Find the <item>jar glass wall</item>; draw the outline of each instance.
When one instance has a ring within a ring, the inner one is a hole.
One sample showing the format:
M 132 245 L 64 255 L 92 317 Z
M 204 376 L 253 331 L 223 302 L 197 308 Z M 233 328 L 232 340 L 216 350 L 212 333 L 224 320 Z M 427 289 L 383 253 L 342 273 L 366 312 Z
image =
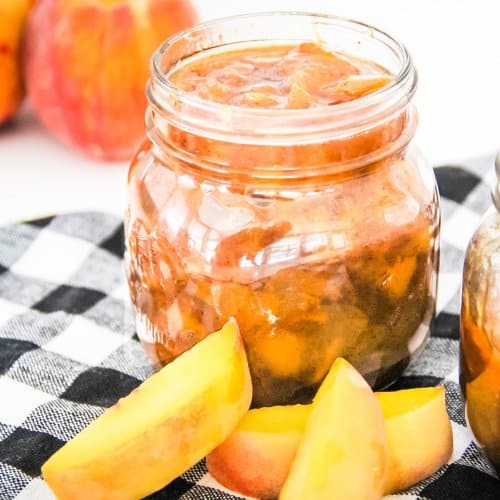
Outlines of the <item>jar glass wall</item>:
M 460 382 L 465 401 L 465 412 L 468 423 L 478 443 L 500 476 L 500 212 L 500 180 L 494 192 L 495 205 L 485 215 L 481 224 L 472 238 L 467 251 L 464 268 L 461 319 L 460 356 Z M 498 179 L 500 179 L 500 156 L 496 163 Z
M 371 27 L 333 17 L 286 13 L 273 13 L 231 18 L 196 27 L 169 40 L 154 57 L 147 118 L 149 135 L 134 160 L 129 171 L 129 205 L 126 216 L 127 273 L 138 333 L 153 359 L 163 365 L 218 328 L 230 317 L 236 318 L 244 340 L 253 379 L 255 406 L 309 401 L 337 355 L 346 357 L 378 389 L 396 380 L 425 343 L 434 311 L 440 209 L 432 170 L 413 144 L 417 116 L 411 104 L 417 77 L 407 50 L 387 35 Z M 220 47 L 290 44 L 319 41 L 333 50 L 375 62 L 392 73 L 391 84 L 350 102 L 306 109 L 253 109 L 206 101 L 173 85 L 168 73 L 186 57 Z

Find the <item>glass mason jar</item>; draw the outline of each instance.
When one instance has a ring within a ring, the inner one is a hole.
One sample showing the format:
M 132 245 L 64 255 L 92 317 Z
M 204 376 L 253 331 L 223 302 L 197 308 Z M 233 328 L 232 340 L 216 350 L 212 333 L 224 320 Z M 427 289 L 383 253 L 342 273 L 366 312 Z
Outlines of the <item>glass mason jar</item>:
M 468 423 L 478 443 L 500 476 L 500 212 L 500 154 L 496 161 L 497 184 L 493 194 L 494 205 L 488 210 L 473 237 L 467 250 L 464 268 L 462 296 L 460 350 L 460 382 L 465 401 L 465 412 Z
M 197 26 L 168 40 L 153 57 L 147 117 L 148 136 L 132 162 L 129 173 L 128 209 L 126 215 L 127 275 L 139 336 L 155 363 L 166 364 L 235 316 L 243 336 L 253 380 L 255 406 L 309 401 L 336 357 L 343 356 L 355 365 L 376 389 L 394 382 L 427 340 L 435 302 L 439 223 L 438 197 L 433 173 L 412 142 L 418 120 L 411 102 L 418 76 L 406 48 L 385 33 L 367 25 L 334 17 L 296 13 L 268 13 L 228 18 Z M 394 75 L 392 82 L 376 92 L 342 104 L 304 109 L 255 109 L 210 102 L 182 91 L 171 82 L 168 74 L 186 58 L 220 46 L 226 49 L 317 40 L 338 51 L 381 64 Z

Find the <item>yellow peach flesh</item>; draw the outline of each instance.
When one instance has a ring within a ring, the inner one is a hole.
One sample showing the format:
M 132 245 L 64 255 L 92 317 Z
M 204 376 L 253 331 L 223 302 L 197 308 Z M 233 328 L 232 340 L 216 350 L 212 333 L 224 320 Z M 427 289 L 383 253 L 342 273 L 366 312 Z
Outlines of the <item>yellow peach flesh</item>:
M 451 424 L 446 410 L 445 393 L 444 386 L 436 387 L 413 389 L 381 393 L 376 394 L 378 400 L 381 405 L 385 420 L 388 446 L 388 472 L 384 489 L 385 493 L 393 493 L 408 487 L 429 476 L 447 462 L 451 455 L 453 447 L 453 442 Z
M 246 495 L 264 499 L 276 497 L 287 476 L 297 449 L 302 438 L 310 411 L 310 406 L 300 405 L 293 406 L 278 406 L 258 409 L 249 411 L 241 421 L 236 431 L 222 444 L 207 456 L 206 463 L 208 469 L 217 480 L 226 487 Z
M 300 442 L 288 476 L 279 495 L 279 500 L 301 500 L 310 498 L 315 500 L 376 499 L 382 498 L 387 457 L 385 426 L 381 409 L 371 389 L 364 379 L 348 362 L 341 358 L 337 358 L 321 386 L 314 400 L 303 438 Z
M 188 469 L 227 438 L 249 407 L 252 395 L 251 381 L 243 345 L 235 322 L 229 322 L 218 332 L 212 334 L 147 380 L 128 396 L 122 399 L 52 456 L 42 467 L 42 474 L 59 499 L 107 498 L 139 498 L 158 490 Z
M 289 471 L 311 410 L 311 405 L 279 406 L 250 410 L 229 438 L 207 457 L 207 466 L 212 475 L 225 486 L 247 495 L 265 499 L 277 497 Z M 450 421 L 446 411 L 444 386 L 379 393 L 374 393 L 381 406 L 385 422 L 388 448 L 388 464 L 383 493 L 389 494 L 408 487 L 430 475 L 446 463 L 451 454 L 453 445 Z

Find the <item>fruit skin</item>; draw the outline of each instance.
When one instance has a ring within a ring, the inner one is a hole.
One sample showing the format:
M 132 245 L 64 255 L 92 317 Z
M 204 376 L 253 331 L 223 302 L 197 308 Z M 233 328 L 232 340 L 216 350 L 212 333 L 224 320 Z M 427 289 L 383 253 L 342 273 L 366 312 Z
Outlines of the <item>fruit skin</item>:
M 228 488 L 245 495 L 263 499 L 270 499 L 278 497 L 279 492 L 288 474 L 300 442 L 303 436 L 312 405 L 295 405 L 293 406 L 279 406 L 259 408 L 248 412 L 228 439 L 207 456 L 206 463 L 208 469 L 215 479 Z
M 34 0 L 0 0 L 0 113 L 0 126 L 15 114 L 24 97 L 24 90 L 21 67 L 21 59 L 20 55 L 21 41 L 24 29 L 26 17 Z
M 370 387 L 360 374 L 344 358 L 337 358 L 319 389 L 314 401 L 304 434 L 298 448 L 289 473 L 279 495 L 279 500 L 294 500 L 313 499 L 317 500 L 378 499 L 382 498 L 387 458 L 387 446 L 384 420 L 380 406 Z
M 59 499 L 107 499 L 141 498 L 163 487 L 196 463 L 226 439 L 249 408 L 252 396 L 251 380 L 243 344 L 235 321 L 230 321 L 218 332 L 212 334 L 151 377 L 129 395 L 121 400 L 54 454 L 42 467 L 42 475 Z
M 146 107 L 145 86 L 148 79 L 150 58 L 157 47 L 173 33 L 197 23 L 197 15 L 189 0 L 39 0 L 29 17 L 24 48 L 24 65 L 28 93 L 41 120 L 50 131 L 66 145 L 76 147 L 88 155 L 105 160 L 124 160 L 129 158 L 145 134 L 144 115 Z
M 207 469 L 224 486 L 249 496 L 266 499 L 276 498 L 287 476 L 311 410 L 311 404 L 310 405 L 278 406 L 250 410 L 228 439 L 207 456 Z M 433 473 L 449 460 L 453 446 L 451 426 L 446 410 L 444 386 L 403 390 L 375 394 L 381 406 L 385 422 L 388 447 L 388 465 L 383 493 L 390 494 L 408 487 Z

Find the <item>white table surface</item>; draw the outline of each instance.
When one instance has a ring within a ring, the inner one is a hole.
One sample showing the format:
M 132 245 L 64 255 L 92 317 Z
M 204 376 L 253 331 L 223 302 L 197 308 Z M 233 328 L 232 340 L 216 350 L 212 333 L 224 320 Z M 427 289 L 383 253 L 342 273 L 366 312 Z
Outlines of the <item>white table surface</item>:
M 256 0 L 250 1 L 194 0 L 203 19 L 251 11 L 280 10 L 304 10 L 331 13 L 365 21 L 384 29 L 404 42 L 412 54 L 421 76 L 416 101 L 420 113 L 419 144 L 434 165 L 472 160 L 491 155 L 500 145 L 500 2 L 496 0 L 435 0 L 431 2 L 391 0 Z M 60 212 L 83 210 L 101 210 L 122 214 L 125 203 L 126 164 L 98 163 L 60 145 L 37 121 L 27 102 L 13 125 L 0 131 L 0 224 Z

